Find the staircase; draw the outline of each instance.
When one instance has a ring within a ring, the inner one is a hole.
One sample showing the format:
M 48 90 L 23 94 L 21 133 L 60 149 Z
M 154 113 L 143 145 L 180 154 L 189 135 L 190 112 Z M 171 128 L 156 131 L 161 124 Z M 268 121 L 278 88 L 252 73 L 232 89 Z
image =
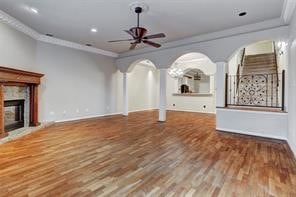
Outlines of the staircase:
M 252 106 L 263 107 L 279 107 L 279 82 L 277 62 L 276 55 L 275 53 L 267 53 L 265 54 L 247 55 L 243 58 L 241 70 L 240 75 L 237 80 L 238 81 L 237 88 L 237 104 L 240 105 Z
M 277 62 L 275 53 L 267 53 L 269 54 L 265 54 L 249 55 L 245 56 L 245 58 L 243 62 L 243 66 L 242 75 L 246 75 L 263 74 L 273 74 L 277 73 Z

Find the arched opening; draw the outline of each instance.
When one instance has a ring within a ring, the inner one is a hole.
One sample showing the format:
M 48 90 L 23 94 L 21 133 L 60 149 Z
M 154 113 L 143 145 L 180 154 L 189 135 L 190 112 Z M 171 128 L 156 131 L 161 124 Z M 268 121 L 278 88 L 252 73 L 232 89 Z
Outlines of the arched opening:
M 237 107 L 237 106 L 246 108 L 253 107 L 257 107 L 272 108 L 269 110 L 283 110 L 286 103 L 282 99 L 285 92 L 284 82 L 286 78 L 285 73 L 287 69 L 287 61 L 288 63 L 287 54 L 286 43 L 282 41 L 263 40 L 244 46 L 239 49 L 229 58 L 228 63 L 227 92 L 227 105 L 233 107 Z
M 128 110 L 129 112 L 149 110 L 158 108 L 159 81 L 159 75 L 158 71 L 153 63 L 149 60 L 145 59 L 146 60 L 140 60 L 133 63 L 130 67 L 127 74 L 127 79 L 128 83 L 127 87 L 128 95 Z
M 216 109 L 215 82 L 216 65 L 205 55 L 201 53 L 188 53 L 179 57 L 171 66 L 168 70 L 167 83 L 167 106 L 168 110 L 185 111 L 198 112 L 215 113 Z

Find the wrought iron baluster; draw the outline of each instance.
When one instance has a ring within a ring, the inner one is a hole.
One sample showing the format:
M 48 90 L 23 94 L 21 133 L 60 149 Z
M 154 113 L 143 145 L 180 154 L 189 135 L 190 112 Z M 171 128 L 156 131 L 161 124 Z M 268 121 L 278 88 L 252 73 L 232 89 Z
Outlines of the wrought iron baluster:
M 236 82 L 235 78 L 237 77 L 233 76 L 234 78 L 233 83 L 234 81 L 233 85 L 234 85 L 233 89 L 234 89 L 233 99 L 233 103 L 235 103 L 236 87 Z
M 267 74 L 266 81 L 266 106 L 268 106 L 268 76 Z
M 271 74 L 271 107 L 273 107 L 273 94 L 274 92 L 273 93 L 274 89 L 273 91 L 274 87 L 274 74 Z

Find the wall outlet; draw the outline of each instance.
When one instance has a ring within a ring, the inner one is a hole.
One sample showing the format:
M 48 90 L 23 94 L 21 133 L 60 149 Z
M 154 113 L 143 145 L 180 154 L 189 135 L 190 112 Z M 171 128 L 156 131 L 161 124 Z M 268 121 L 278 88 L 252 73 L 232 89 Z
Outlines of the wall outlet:
M 51 110 L 50 115 L 55 115 L 55 113 L 56 112 L 52 111 Z
M 76 113 L 79 113 L 81 111 L 78 109 L 76 109 Z
M 87 108 L 84 110 L 87 112 L 89 112 L 89 109 Z

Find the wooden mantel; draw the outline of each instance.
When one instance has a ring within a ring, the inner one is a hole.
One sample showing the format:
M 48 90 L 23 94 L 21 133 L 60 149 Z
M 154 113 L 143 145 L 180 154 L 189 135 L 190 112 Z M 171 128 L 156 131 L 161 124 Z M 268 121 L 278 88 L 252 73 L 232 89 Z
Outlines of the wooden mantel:
M 42 74 L 26 71 L 15 69 L 3 67 L 0 66 L 0 138 L 7 136 L 7 133 L 5 132 L 4 117 L 4 96 L 3 89 L 4 91 L 4 86 L 28 86 L 30 90 L 30 126 L 37 126 L 40 124 L 38 118 L 38 87 L 41 81 L 41 79 L 44 75 Z

